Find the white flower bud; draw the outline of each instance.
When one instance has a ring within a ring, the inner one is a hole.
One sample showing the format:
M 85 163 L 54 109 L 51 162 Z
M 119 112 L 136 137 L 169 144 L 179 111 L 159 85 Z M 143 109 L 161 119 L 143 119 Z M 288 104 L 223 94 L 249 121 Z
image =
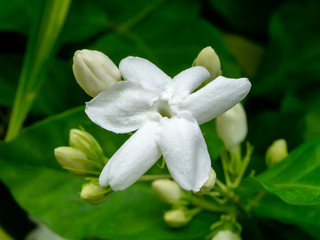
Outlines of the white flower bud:
M 85 153 L 78 149 L 70 147 L 59 147 L 54 150 L 54 154 L 59 164 L 70 172 L 76 175 L 82 176 L 95 175 L 95 174 L 99 175 L 99 170 L 96 164 L 92 161 L 90 161 Z
M 229 151 L 234 152 L 241 142 L 243 142 L 247 134 L 247 123 L 246 114 L 244 109 L 240 102 L 226 112 L 222 114 L 216 118 L 216 124 L 218 136 L 222 139 L 226 147 Z
M 110 87 L 113 84 L 121 80 L 121 75 L 119 70 L 115 64 L 106 55 L 101 52 L 93 50 L 87 50 L 85 49 L 76 51 L 73 58 L 73 70 L 76 80 L 83 90 L 89 95 L 93 97 L 97 95 L 103 90 Z
M 201 66 L 205 68 L 209 71 L 210 75 L 210 77 L 209 81 L 211 81 L 217 77 L 221 74 L 221 66 L 219 58 L 216 53 L 212 47 L 206 47 L 199 53 L 194 63 L 195 66 Z
M 270 146 L 269 147 L 266 152 L 266 163 L 268 167 L 270 167 L 280 162 L 288 156 L 287 145 L 286 140 L 282 139 L 277 139 L 279 140 L 274 141 L 272 145 Z
M 212 239 L 213 240 L 241 240 L 240 236 L 237 234 L 229 230 L 222 230 L 218 232 Z
M 89 159 L 103 164 L 104 166 L 106 163 L 105 158 L 101 147 L 94 137 L 86 131 L 77 129 L 71 129 L 70 132 L 69 141 L 69 145 L 74 148 L 76 148 L 82 151 L 87 155 Z
M 207 193 L 214 187 L 216 180 L 216 175 L 215 171 L 211 168 L 211 170 L 210 170 L 208 179 L 201 188 L 199 192 L 195 193 L 198 195 L 203 195 Z
M 153 181 L 152 186 L 153 189 L 157 196 L 165 202 L 169 203 L 170 204 L 174 204 L 178 203 L 181 198 L 183 194 L 183 192 L 179 186 L 174 181 L 167 179 L 161 179 Z
M 86 184 L 85 183 L 82 187 L 82 190 L 80 194 L 80 198 L 92 204 L 99 204 L 101 203 L 108 198 L 111 193 L 111 189 L 106 187 L 101 187 L 98 182 L 91 182 Z
M 182 209 L 173 209 L 175 210 L 170 210 L 164 213 L 164 220 L 170 227 L 177 228 L 185 226 L 191 221 L 192 217 L 192 216 Z

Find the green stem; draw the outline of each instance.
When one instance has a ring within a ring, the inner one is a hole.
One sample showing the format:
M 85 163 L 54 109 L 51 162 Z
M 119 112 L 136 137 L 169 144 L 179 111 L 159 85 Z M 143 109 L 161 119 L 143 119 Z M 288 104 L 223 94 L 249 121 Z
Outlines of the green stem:
M 12 236 L 9 236 L 0 226 L 0 239 L 3 240 L 12 240 L 14 239 L 10 237 Z
M 228 164 L 228 155 L 226 151 L 224 150 L 222 150 L 221 154 L 221 158 L 223 169 L 224 174 L 227 187 L 228 185 L 229 187 L 232 183 L 229 175 Z
M 212 203 L 201 197 L 197 197 L 196 195 L 193 195 L 190 200 L 192 204 L 205 210 L 214 212 L 225 213 L 233 212 L 234 211 L 234 207 L 230 205 L 221 205 Z
M 189 216 L 192 216 L 192 218 L 199 214 L 203 209 L 199 207 L 195 207 L 197 208 L 191 209 L 187 212 L 191 215 Z
M 264 191 L 259 192 L 252 201 L 251 201 L 243 208 L 247 214 L 251 214 L 249 213 L 251 212 L 253 208 L 257 207 L 259 203 L 265 196 L 268 192 L 266 190 L 262 190 Z
M 163 0 L 156 0 L 158 1 L 154 1 L 150 4 L 146 5 L 146 7 L 139 12 L 133 17 L 124 23 L 123 23 L 118 27 L 118 31 L 123 33 L 127 33 L 128 29 L 132 28 L 135 25 L 141 21 L 145 18 L 152 12 L 160 5 L 165 1 Z
M 138 181 L 151 181 L 159 179 L 170 179 L 171 177 L 171 175 L 169 174 L 164 174 L 160 175 L 145 175 L 140 177 Z
M 253 151 L 253 148 L 249 145 L 251 144 L 247 143 L 247 148 L 246 155 L 243 160 L 241 166 L 241 167 L 237 176 L 235 180 L 232 185 L 233 188 L 237 188 L 239 186 L 242 179 L 244 175 L 251 158 L 251 155 Z
M 9 141 L 14 138 L 18 134 L 29 111 L 44 81 L 49 65 L 50 60 L 52 60 L 53 50 L 56 45 L 56 41 L 64 23 L 70 6 L 71 0 L 46 0 L 44 11 L 38 23 L 37 21 L 32 30 L 28 44 L 19 81 L 18 88 L 15 97 L 12 111 L 9 122 L 8 130 L 4 141 Z

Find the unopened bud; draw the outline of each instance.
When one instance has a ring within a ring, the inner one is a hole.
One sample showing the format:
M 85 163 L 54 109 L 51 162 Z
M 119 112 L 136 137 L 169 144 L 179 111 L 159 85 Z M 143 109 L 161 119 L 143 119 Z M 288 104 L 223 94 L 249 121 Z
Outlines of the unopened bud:
M 76 80 L 83 90 L 89 95 L 93 97 L 97 95 L 103 90 L 109 88 L 113 84 L 121 80 L 121 75 L 119 70 L 115 64 L 106 55 L 101 52 L 93 50 L 87 50 L 85 49 L 76 51 L 73 58 L 73 70 Z
M 82 190 L 80 194 L 80 198 L 92 204 L 100 204 L 110 196 L 111 192 L 112 191 L 110 187 L 101 187 L 98 182 L 89 182 L 91 183 L 87 183 L 82 186 Z
M 199 192 L 195 193 L 198 195 L 203 195 L 207 193 L 214 187 L 216 180 L 216 175 L 215 171 L 211 168 L 211 170 L 210 170 L 208 179 L 201 188 Z
M 78 149 L 70 147 L 59 147 L 54 150 L 54 154 L 59 164 L 64 168 L 70 172 L 76 175 L 81 176 L 86 176 L 99 175 L 100 173 L 99 169 L 96 163 L 88 159 L 87 155 L 85 153 Z
M 102 149 L 100 145 L 92 135 L 87 132 L 83 130 L 75 129 L 71 129 L 70 131 L 69 144 L 71 147 L 79 149 L 87 155 L 89 159 L 103 164 L 104 166 L 106 163 L 106 159 L 103 153 Z
M 237 234 L 229 230 L 222 230 L 218 232 L 212 239 L 213 240 L 241 240 L 240 236 Z
M 185 226 L 192 220 L 192 216 L 191 215 L 187 213 L 187 210 L 179 209 L 173 209 L 175 210 L 170 210 L 164 213 L 164 220 L 170 227 L 177 228 Z
M 222 114 L 216 118 L 216 126 L 218 135 L 223 141 L 226 147 L 229 151 L 234 152 L 237 147 L 242 142 L 243 142 L 247 134 L 247 123 L 246 114 L 244 109 L 240 102 L 226 112 Z
M 211 81 L 220 75 L 221 75 L 221 66 L 219 58 L 216 53 L 212 47 L 206 47 L 199 53 L 194 63 L 195 66 L 201 66 L 205 68 L 209 71 L 210 75 L 210 77 L 209 81 Z
M 173 181 L 168 179 L 161 179 L 153 181 L 152 186 L 153 189 L 157 196 L 165 202 L 169 203 L 170 204 L 174 204 L 178 203 L 181 198 L 183 194 L 183 192 L 181 188 Z
M 270 167 L 280 162 L 287 157 L 288 153 L 287 149 L 287 145 L 286 140 L 282 139 L 277 139 L 279 140 L 274 141 L 272 145 L 270 146 L 269 147 L 266 152 L 266 163 L 268 167 Z

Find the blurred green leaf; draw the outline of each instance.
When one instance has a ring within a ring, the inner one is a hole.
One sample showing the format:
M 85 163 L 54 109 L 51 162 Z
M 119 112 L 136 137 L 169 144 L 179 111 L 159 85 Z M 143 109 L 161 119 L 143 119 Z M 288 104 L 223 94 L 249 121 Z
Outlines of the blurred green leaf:
M 286 91 L 291 90 L 298 92 L 301 88 L 306 89 L 306 86 L 310 87 L 317 87 L 314 83 L 318 82 L 320 75 L 320 47 L 319 43 L 320 39 L 320 33 L 318 23 L 320 19 L 319 14 L 320 2 L 315 0 L 308 0 L 306 1 L 290 1 L 278 10 L 273 17 L 271 22 L 270 29 L 271 43 L 266 52 L 265 57 L 262 62 L 256 80 L 257 84 L 253 91 L 257 94 L 268 96 L 270 98 L 276 96 Z M 316 88 L 319 90 L 319 86 Z
M 271 16 L 274 10 L 286 0 L 276 1 L 262 0 L 258 1 L 252 0 L 210 0 L 211 5 L 233 26 L 238 29 L 243 30 L 251 34 L 253 33 L 260 34 L 264 35 L 267 31 L 267 27 Z
M 313 236 L 314 238 L 309 239 L 318 239 L 320 232 L 319 230 L 320 226 L 320 205 L 306 206 L 296 206 L 288 204 L 283 201 L 277 197 L 273 195 L 266 195 L 263 199 L 259 204 L 259 206 L 254 210 L 254 214 L 260 218 L 264 218 L 275 219 L 287 224 L 293 224 L 298 226 Z
M 69 13 L 66 19 L 65 24 L 61 33 L 60 40 L 63 43 L 73 43 L 80 42 L 88 40 L 101 32 L 106 31 L 108 24 L 108 16 L 106 11 L 99 3 L 100 1 L 78 0 L 72 2 L 70 8 Z
M 289 204 L 298 205 L 315 205 L 320 204 L 320 184 L 318 180 L 320 165 L 320 136 L 305 143 L 289 154 L 289 155 L 286 159 L 272 167 L 256 177 L 251 177 L 257 180 L 266 190 L 276 195 Z M 247 184 L 248 188 L 257 189 L 257 185 L 251 185 Z
M 224 33 L 223 35 L 226 42 L 230 48 L 230 49 L 238 61 L 239 64 L 243 71 L 244 75 L 250 79 L 255 75 L 259 65 L 264 52 L 264 51 L 263 47 L 245 38 L 238 35 L 228 33 Z
M 22 132 L 16 139 L 9 143 L 0 145 L 0 165 L 0 176 L 4 183 L 8 186 L 18 203 L 30 214 L 38 218 L 59 234 L 72 239 L 79 239 L 91 236 L 116 239 L 196 239 L 204 236 L 209 233 L 210 224 L 217 220 L 217 216 L 205 213 L 194 219 L 189 226 L 180 230 L 171 230 L 162 220 L 163 212 L 169 209 L 169 205 L 162 203 L 152 191 L 148 183 L 139 183 L 122 192 L 114 192 L 106 202 L 98 206 L 92 206 L 80 200 L 78 194 L 84 181 L 73 176 L 59 166 L 53 155 L 53 148 L 67 144 L 69 130 L 81 125 L 101 143 L 106 155 L 110 157 L 122 144 L 130 136 L 126 134 L 115 134 L 104 130 L 91 123 L 84 113 L 83 106 L 46 120 Z M 204 127 L 204 131 L 209 135 L 209 125 Z M 155 165 L 155 172 L 160 169 Z
M 99 50 L 106 53 L 109 56 L 117 63 L 123 58 L 129 55 L 140 56 L 148 59 L 154 63 L 171 76 L 175 75 L 186 68 L 190 67 L 197 54 L 206 46 L 211 46 L 215 49 L 221 60 L 224 75 L 231 77 L 241 77 L 241 71 L 235 59 L 229 50 L 222 36 L 219 31 L 207 22 L 197 17 L 198 5 L 196 2 L 172 1 L 161 5 L 155 9 L 151 9 L 149 14 L 143 9 L 134 16 L 129 15 L 125 21 L 118 22 L 115 20 L 111 19 L 111 32 L 106 34 L 97 40 L 90 48 Z M 159 1 L 153 1 L 152 4 L 156 3 Z M 124 2 L 122 2 L 123 8 L 125 7 Z
M 0 29 L 7 31 L 15 31 L 27 34 L 30 28 L 32 20 L 35 14 L 34 13 L 40 10 L 40 0 L 31 0 L 27 1 L 15 0 L 10 1 L 0 0 Z
M 18 54 L 1 54 L 0 57 L 0 65 L 2 66 L 2 70 L 0 73 L 0 105 L 5 106 L 12 106 L 14 98 L 14 95 L 17 87 L 19 75 L 19 71 L 16 70 L 21 67 L 22 63 L 22 56 Z

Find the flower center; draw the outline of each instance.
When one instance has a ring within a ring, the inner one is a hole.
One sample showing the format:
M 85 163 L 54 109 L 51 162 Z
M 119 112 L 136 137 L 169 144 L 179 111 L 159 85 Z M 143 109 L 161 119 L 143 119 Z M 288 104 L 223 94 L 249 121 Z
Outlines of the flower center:
M 173 115 L 172 111 L 169 105 L 168 100 L 166 100 L 161 98 L 157 101 L 156 101 L 154 105 L 156 110 L 159 112 L 162 117 L 166 117 L 171 118 Z

